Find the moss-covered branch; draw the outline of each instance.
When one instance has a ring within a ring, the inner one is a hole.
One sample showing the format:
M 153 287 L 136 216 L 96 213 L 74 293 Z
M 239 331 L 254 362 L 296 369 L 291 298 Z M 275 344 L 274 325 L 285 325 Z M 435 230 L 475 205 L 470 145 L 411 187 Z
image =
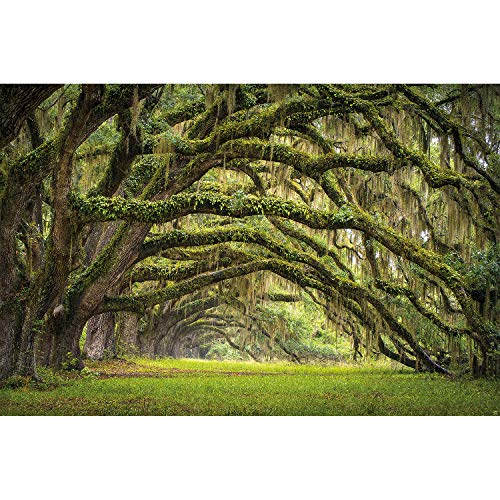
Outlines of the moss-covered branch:
M 353 223 L 353 216 L 348 207 L 332 213 L 311 209 L 304 205 L 274 197 L 261 198 L 254 196 L 235 197 L 222 195 L 216 192 L 194 192 L 175 195 L 164 201 L 146 201 L 135 199 L 126 199 L 119 197 L 108 198 L 104 197 L 85 197 L 73 194 L 71 198 L 71 204 L 81 220 L 88 223 L 101 221 L 126 220 L 148 223 L 163 223 L 193 213 L 201 213 L 221 215 L 240 218 L 257 215 L 271 215 L 288 218 L 317 229 L 330 228 L 349 228 Z
M 327 170 L 343 168 L 352 168 L 372 172 L 393 172 L 397 165 L 394 161 L 387 157 L 382 156 L 331 152 L 323 155 L 314 155 L 299 150 L 288 145 L 255 139 L 235 139 L 224 143 L 219 150 L 229 158 L 239 157 L 249 159 L 274 161 L 295 167 L 304 174 L 312 178 L 316 178 Z
M 209 263 L 196 261 L 169 265 L 163 265 L 155 264 L 135 266 L 130 273 L 124 276 L 124 282 L 138 282 L 162 280 L 169 281 L 175 281 L 185 279 L 207 271 L 215 266 Z

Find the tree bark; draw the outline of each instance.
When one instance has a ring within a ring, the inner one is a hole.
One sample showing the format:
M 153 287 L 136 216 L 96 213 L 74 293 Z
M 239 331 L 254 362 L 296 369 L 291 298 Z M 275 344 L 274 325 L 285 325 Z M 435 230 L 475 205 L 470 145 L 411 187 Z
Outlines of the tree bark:
M 50 329 L 52 336 L 52 346 L 50 364 L 52 368 L 57 370 L 64 369 L 73 369 L 80 370 L 84 367 L 81 355 L 80 344 L 80 339 L 83 328 L 85 324 L 84 320 L 69 321 L 65 316 L 59 318 L 55 318 L 52 322 L 52 328 Z
M 16 310 L 8 309 L 0 312 L 0 380 L 8 377 L 13 374 L 17 359 L 20 330 L 20 317 Z
M 4 147 L 18 135 L 23 124 L 30 114 L 47 98 L 62 85 L 56 84 L 54 85 L 1 85 L 0 90 L 0 148 Z
M 104 313 L 90 319 L 87 324 L 87 330 L 83 353 L 86 357 L 92 360 L 101 360 L 107 357 L 116 357 L 115 322 L 115 318 L 113 313 Z
M 133 355 L 138 353 L 139 346 L 138 343 L 138 322 L 139 318 L 136 314 L 124 312 L 120 313 L 117 328 L 116 336 L 118 344 L 125 354 Z

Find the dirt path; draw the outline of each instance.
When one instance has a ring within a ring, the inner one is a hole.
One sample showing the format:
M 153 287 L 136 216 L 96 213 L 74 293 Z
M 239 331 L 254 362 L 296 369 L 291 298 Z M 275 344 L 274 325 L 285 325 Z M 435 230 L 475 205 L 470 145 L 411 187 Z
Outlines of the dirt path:
M 152 368 L 144 367 L 131 361 L 120 359 L 116 359 L 103 362 L 87 362 L 88 368 L 100 374 L 96 377 L 100 379 L 117 378 L 171 378 L 181 375 L 197 375 L 202 374 L 207 375 L 246 376 L 262 376 L 291 375 L 286 372 L 266 372 L 244 371 L 211 370 L 193 369 L 165 368 Z
M 101 372 L 98 377 L 99 379 L 116 378 L 171 378 L 181 374 L 192 375 L 196 375 L 201 373 L 209 375 L 245 376 L 268 376 L 289 375 L 293 376 L 294 374 L 279 372 L 272 373 L 266 372 L 242 372 L 222 371 L 200 370 L 183 370 L 174 368 L 174 369 L 155 371 L 127 372 Z

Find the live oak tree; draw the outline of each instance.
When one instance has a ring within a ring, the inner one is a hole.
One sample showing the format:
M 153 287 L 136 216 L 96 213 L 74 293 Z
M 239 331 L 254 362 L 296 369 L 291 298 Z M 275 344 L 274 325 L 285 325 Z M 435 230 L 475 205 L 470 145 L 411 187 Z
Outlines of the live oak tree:
M 285 304 L 316 311 L 328 332 L 350 339 L 353 358 L 382 355 L 415 369 L 451 374 L 498 375 L 499 366 L 498 296 L 499 88 L 486 85 L 132 85 L 0 86 L 0 258 L 0 377 L 18 374 L 36 377 L 36 362 L 59 368 L 82 368 L 80 341 L 85 331 L 84 355 L 93 358 L 116 353 L 117 342 L 133 352 L 155 356 L 204 355 L 216 338 L 253 359 L 266 360 L 270 352 L 299 363 L 305 356 L 293 328 L 275 312 L 286 310 Z

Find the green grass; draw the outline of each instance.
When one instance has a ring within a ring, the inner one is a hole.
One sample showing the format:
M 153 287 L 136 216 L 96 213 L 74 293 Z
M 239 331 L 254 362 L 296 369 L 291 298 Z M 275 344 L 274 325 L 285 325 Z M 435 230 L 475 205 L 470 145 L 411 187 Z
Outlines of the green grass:
M 61 380 L 37 388 L 27 384 L 14 389 L 5 387 L 0 390 L 0 414 L 5 415 L 497 415 L 500 408 L 500 382 L 490 380 L 451 380 L 437 375 L 421 374 L 392 369 L 389 365 L 355 366 L 296 366 L 288 364 L 270 364 L 223 362 L 192 360 L 157 360 L 135 359 L 131 362 L 116 362 L 88 363 L 89 369 L 101 373 Z M 44 375 L 50 379 L 50 373 Z

